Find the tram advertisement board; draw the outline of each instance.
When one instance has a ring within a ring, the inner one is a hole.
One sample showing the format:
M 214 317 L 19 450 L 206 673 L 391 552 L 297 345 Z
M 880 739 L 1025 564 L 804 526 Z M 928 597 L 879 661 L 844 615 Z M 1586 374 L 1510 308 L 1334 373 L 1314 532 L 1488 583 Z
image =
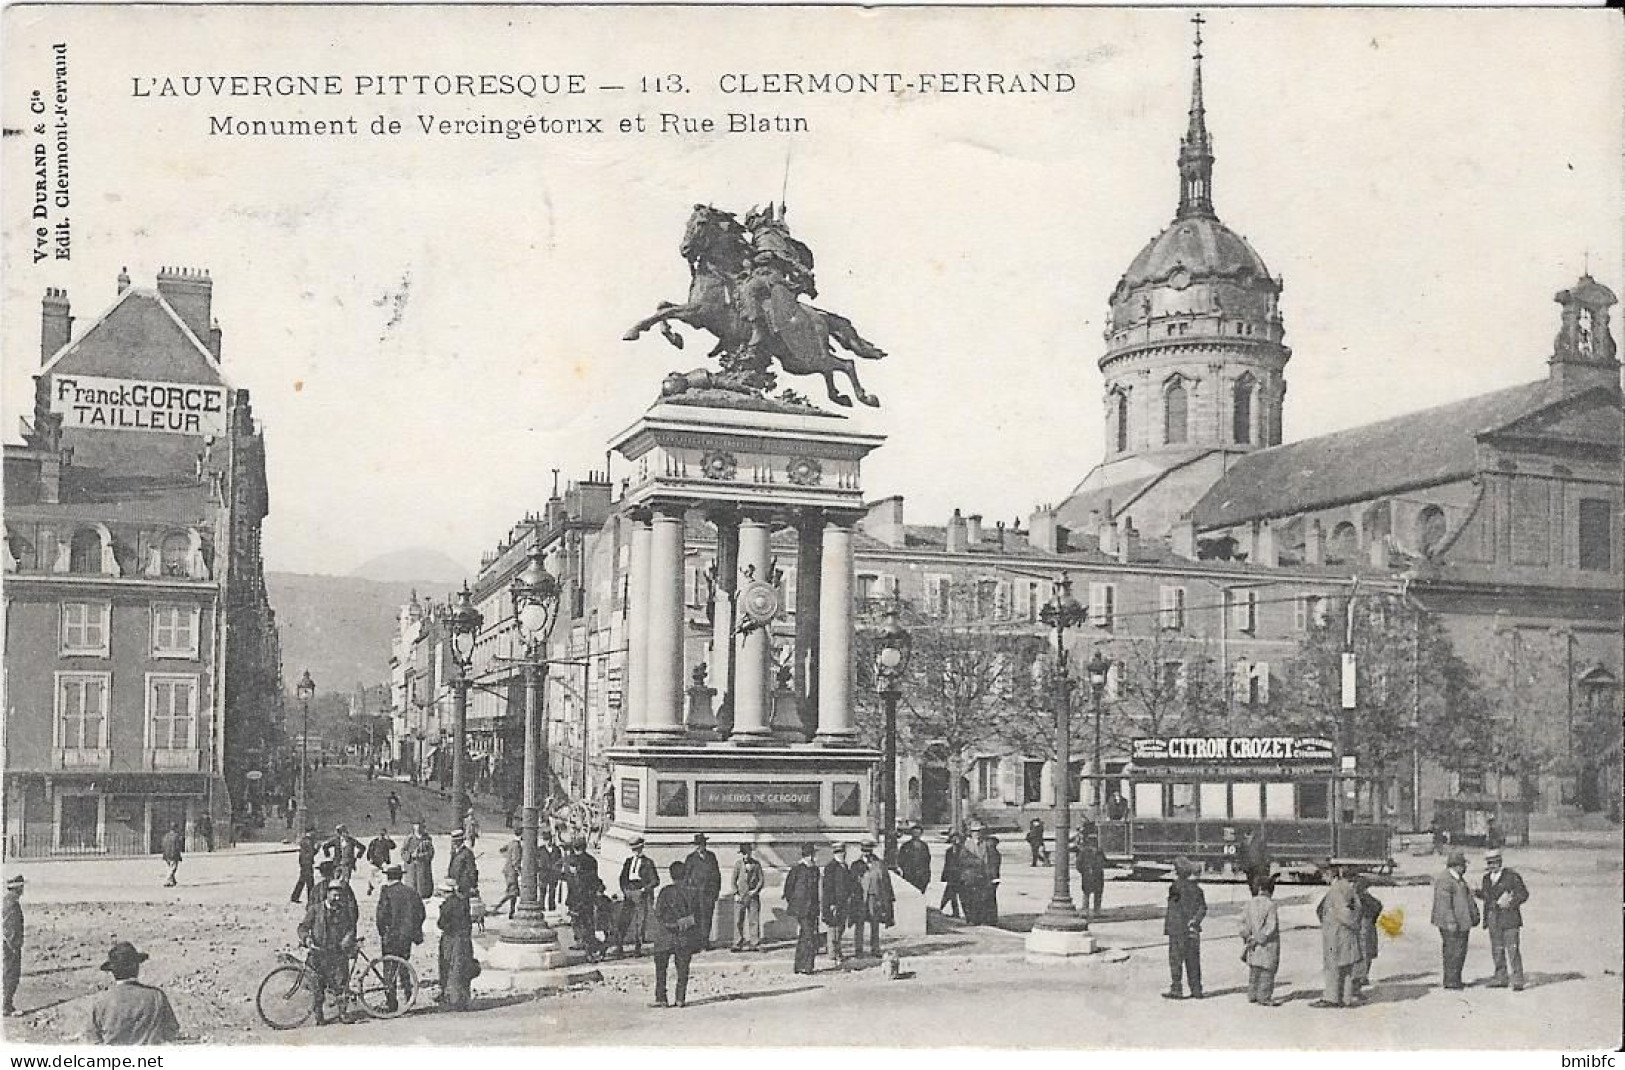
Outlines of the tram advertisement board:
M 1332 741 L 1318 737 L 1263 736 L 1188 736 L 1182 737 L 1138 738 L 1132 741 L 1132 760 L 1135 766 L 1195 766 L 1218 765 L 1247 767 L 1252 765 L 1298 766 L 1329 769 L 1335 765 L 1335 748 Z

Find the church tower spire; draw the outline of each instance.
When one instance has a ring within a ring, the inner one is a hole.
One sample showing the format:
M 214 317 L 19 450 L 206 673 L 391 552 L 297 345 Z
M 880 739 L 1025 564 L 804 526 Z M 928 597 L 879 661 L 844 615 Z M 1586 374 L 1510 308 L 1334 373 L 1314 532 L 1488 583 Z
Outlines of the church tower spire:
M 1177 219 L 1196 217 L 1215 218 L 1211 197 L 1212 166 L 1214 162 L 1211 139 L 1206 126 L 1202 74 L 1202 43 L 1201 28 L 1205 21 L 1199 11 L 1191 20 L 1195 28 L 1195 44 L 1193 58 L 1193 76 L 1188 128 L 1181 142 L 1178 164 L 1181 182 L 1180 200 Z

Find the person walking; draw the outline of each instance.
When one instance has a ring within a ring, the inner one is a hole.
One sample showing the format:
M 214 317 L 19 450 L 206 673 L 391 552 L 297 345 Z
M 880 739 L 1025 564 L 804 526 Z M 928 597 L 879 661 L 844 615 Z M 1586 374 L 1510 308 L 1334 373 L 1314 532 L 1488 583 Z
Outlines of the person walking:
M 413 945 L 422 943 L 426 910 L 422 900 L 413 889 L 402 882 L 403 868 L 399 863 L 390 863 L 384 869 L 385 883 L 380 891 L 375 913 L 375 925 L 380 938 L 381 955 L 410 959 Z M 386 986 L 386 1008 L 391 1011 L 398 1009 L 398 993 L 403 994 L 409 1004 L 414 994 L 406 988 L 395 964 L 386 962 L 384 968 L 384 982 Z
M 387 829 L 381 827 L 378 835 L 367 844 L 365 855 L 369 867 L 366 894 L 371 895 L 384 878 L 384 869 L 390 865 L 393 853 L 397 845 L 389 835 Z
M 761 939 L 761 894 L 765 885 L 765 875 L 760 862 L 753 856 L 753 844 L 743 842 L 739 847 L 740 858 L 736 861 L 732 876 L 732 888 L 735 899 L 735 940 L 731 951 L 760 951 Z
M 1445 872 L 1434 877 L 1431 923 L 1440 931 L 1443 987 L 1448 990 L 1459 990 L 1465 988 L 1462 977 L 1471 931 L 1480 921 L 1479 911 L 1465 879 L 1467 861 L 1464 852 L 1456 850 L 1448 854 Z
M 1504 988 L 1509 984 L 1514 991 L 1522 991 L 1526 984 L 1521 953 L 1522 906 L 1529 898 L 1527 888 L 1520 873 L 1504 866 L 1502 852 L 1497 848 L 1487 852 L 1485 856 L 1486 871 L 1475 895 L 1483 901 L 1483 924 L 1489 936 L 1494 974 L 1487 987 Z
M 931 855 L 929 846 L 922 839 L 923 828 L 919 825 L 915 824 L 908 828 L 908 839 L 897 848 L 898 869 L 903 879 L 915 887 L 923 894 L 929 885 L 931 877 Z
M 318 844 L 314 825 L 307 825 L 297 845 L 297 860 L 299 875 L 289 901 L 298 904 L 304 891 L 310 890 L 314 895 L 315 881 L 314 873 Z
M 636 836 L 628 842 L 632 853 L 623 863 L 618 882 L 623 898 L 621 919 L 617 929 L 615 951 L 617 957 L 624 955 L 624 944 L 629 931 L 634 941 L 634 955 L 641 955 L 660 878 L 654 862 L 644 855 L 645 839 L 641 836 Z
M 962 864 L 965 853 L 964 836 L 956 831 L 949 835 L 940 877 L 944 886 L 938 912 L 948 912 L 953 918 L 960 918 L 962 914 Z M 967 920 L 970 912 L 966 907 L 963 912 Z
M 820 903 L 819 876 L 815 860 L 816 846 L 806 842 L 801 848 L 801 856 L 798 862 L 790 868 L 785 878 L 784 895 L 788 914 L 799 924 L 793 969 L 796 974 L 814 974 L 818 943 Z
M 541 830 L 542 838 L 538 846 L 537 880 L 539 885 L 538 900 L 545 911 L 554 911 L 558 908 L 560 886 L 563 880 L 564 868 L 564 853 L 561 847 L 555 840 L 553 829 L 549 826 Z
M 1273 990 L 1280 959 L 1280 932 L 1278 908 L 1273 900 L 1274 878 L 1267 875 L 1260 879 L 1252 897 L 1243 909 L 1240 924 L 1240 933 L 1243 943 L 1242 961 L 1249 967 L 1248 1001 L 1262 1006 L 1273 1007 L 1278 1005 L 1273 998 Z
M 1365 874 L 1356 874 L 1352 880 L 1359 906 L 1359 937 L 1361 957 L 1351 970 L 1354 995 L 1363 997 L 1365 988 L 1369 987 L 1371 970 L 1379 951 L 1377 922 L 1384 909 L 1383 902 L 1371 893 L 1369 880 Z
M 1104 890 L 1106 860 L 1098 842 L 1098 834 L 1092 834 L 1080 841 L 1075 858 L 1075 865 L 1080 877 L 1081 893 L 1081 906 L 1088 921 L 1092 924 L 1101 910 Z
M 715 908 L 721 889 L 720 864 L 714 853 L 709 850 L 705 833 L 696 833 L 693 840 L 695 846 L 684 861 L 684 869 L 693 894 L 693 905 L 699 928 L 699 949 L 711 950 Z
M 585 954 L 589 962 L 602 962 L 603 949 L 598 937 L 598 904 L 604 888 L 599 877 L 596 860 L 588 853 L 586 838 L 578 837 L 571 843 L 571 854 L 564 860 L 563 872 L 567 887 L 566 904 L 570 916 L 576 947 Z
M 401 801 L 396 791 L 391 790 L 386 799 L 386 805 L 389 812 L 390 824 L 393 825 L 398 822 L 398 815 L 401 805 Z
M 309 948 L 314 986 L 315 1018 L 317 1026 L 326 1025 L 325 1006 L 327 993 L 331 993 L 339 999 L 339 1020 L 343 1021 L 347 1013 L 348 984 L 352 960 L 356 952 L 356 916 L 345 904 L 344 895 L 348 888 L 347 882 L 335 880 L 324 886 L 320 902 L 314 897 L 298 930 L 301 944 Z
M 481 832 L 479 820 L 475 809 L 471 804 L 464 815 L 463 826 L 470 849 L 476 845 Z
M 335 825 L 334 835 L 328 841 L 329 850 L 336 863 L 336 879 L 347 883 L 351 880 L 358 860 L 363 853 L 363 846 L 348 830 L 346 824 Z
M 1047 864 L 1046 853 L 1044 849 L 1046 833 L 1042 820 L 1034 817 L 1030 822 L 1025 837 L 1029 846 L 1031 859 L 1029 868 L 1037 868 L 1041 865 Z
M 89 1011 L 85 1039 L 94 1044 L 124 1046 L 169 1044 L 180 1036 L 181 1030 L 168 997 L 161 989 L 139 982 L 140 965 L 150 956 L 139 951 L 128 940 L 114 943 L 100 969 L 112 974 L 114 984 L 96 996 Z
M 468 897 L 454 877 L 448 876 L 438 887 L 441 899 L 437 924 L 440 931 L 438 963 L 441 990 L 436 1002 L 459 1012 L 468 1009 L 471 997 L 470 984 L 478 972 L 472 938 L 473 924 Z
M 492 908 L 492 914 L 500 914 L 505 905 L 508 909 L 508 917 L 511 921 L 520 898 L 522 861 L 521 854 L 522 839 L 519 833 L 515 832 L 511 841 L 499 850 L 504 856 L 503 868 L 504 888 L 504 895 Z
M 1175 860 L 1175 876 L 1168 893 L 1164 927 L 1164 933 L 1168 938 L 1168 958 L 1170 974 L 1170 989 L 1162 995 L 1165 999 L 1186 999 L 1185 984 L 1189 986 L 1189 999 L 1203 999 L 1201 964 L 1201 929 L 1207 908 L 1205 896 L 1197 879 L 1199 869 L 1188 859 L 1182 856 Z
M 880 926 L 891 927 L 894 923 L 894 911 L 895 897 L 889 873 L 882 861 L 875 856 L 876 842 L 867 837 L 860 845 L 861 857 L 852 867 L 852 875 L 857 885 L 856 908 L 853 912 L 854 930 L 854 957 L 864 958 L 864 925 L 868 926 L 870 956 L 880 958 Z
M 182 849 L 183 843 L 178 824 L 171 823 L 161 840 L 161 856 L 168 868 L 167 878 L 164 883 L 165 888 L 177 885 L 177 870 L 183 859 Z
M 660 889 L 651 918 L 651 936 L 655 975 L 655 1007 L 669 1007 L 667 981 L 669 964 L 675 962 L 675 1007 L 685 1007 L 692 957 L 701 947 L 700 928 L 695 887 L 684 862 L 675 861 L 669 866 L 670 883 Z
M 845 961 L 843 943 L 845 930 L 849 925 L 859 929 L 858 912 L 861 908 L 857 883 L 846 861 L 846 844 L 838 842 L 831 847 L 831 860 L 823 867 L 820 894 L 823 920 L 828 930 L 828 944 L 833 961 L 838 965 Z
M 412 830 L 403 844 L 401 858 L 406 872 L 406 882 L 421 899 L 428 899 L 434 894 L 434 881 L 432 867 L 434 852 L 432 841 L 420 821 L 413 823 Z
M 24 914 L 21 904 L 26 879 L 21 875 L 14 875 L 7 880 L 4 894 L 3 919 L 0 924 L 3 935 L 3 1015 L 9 1017 L 16 1015 L 15 996 L 20 983 L 23 945 L 24 941 Z
M 451 833 L 452 847 L 448 861 L 447 878 L 454 881 L 465 899 L 465 910 L 467 906 L 466 900 L 477 896 L 479 891 L 479 873 L 473 850 L 466 840 L 466 833 L 460 829 Z
M 1324 986 L 1322 998 L 1311 1003 L 1312 1007 L 1322 1008 L 1350 1006 L 1359 1003 L 1353 978 L 1353 969 L 1361 957 L 1359 898 L 1353 886 L 1340 866 L 1328 866 L 1331 877 L 1327 890 L 1316 909 L 1321 924 Z

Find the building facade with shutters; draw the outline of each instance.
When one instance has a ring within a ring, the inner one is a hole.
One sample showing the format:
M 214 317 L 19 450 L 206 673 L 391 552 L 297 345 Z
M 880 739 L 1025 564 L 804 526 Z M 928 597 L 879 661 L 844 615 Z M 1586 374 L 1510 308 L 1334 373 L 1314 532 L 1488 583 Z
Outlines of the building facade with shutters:
M 67 293 L 49 289 L 43 301 L 41 361 L 33 417 L 24 423 L 22 443 L 5 445 L 5 845 L 11 855 L 151 852 L 172 824 L 201 848 L 200 827 L 208 817 L 217 843 L 227 839 L 234 810 L 242 818 L 257 810 L 283 774 L 281 656 L 275 617 L 266 599 L 259 531 L 269 508 L 261 433 L 245 390 L 234 389 L 221 369 L 221 330 L 211 317 L 212 281 L 204 271 L 163 269 L 154 288 L 134 287 L 122 272 L 115 301 L 91 326 L 75 336 Z

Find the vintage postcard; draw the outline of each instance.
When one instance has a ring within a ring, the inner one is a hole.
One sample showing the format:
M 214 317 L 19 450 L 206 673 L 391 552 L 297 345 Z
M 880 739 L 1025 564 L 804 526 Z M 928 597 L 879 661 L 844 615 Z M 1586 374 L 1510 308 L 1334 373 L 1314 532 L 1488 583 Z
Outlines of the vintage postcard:
M 1621 1042 L 1621 735 L 1625 604 L 1619 315 L 1625 30 L 1600 10 L 391 5 L 19 5 L 4 10 L 3 63 L 4 774 L 4 1042 L 61 1054 L 97 1044 L 379 1048 L 426 1065 L 448 1046 L 907 1048 L 1564 1052 L 1564 1066 L 1603 1067 Z

